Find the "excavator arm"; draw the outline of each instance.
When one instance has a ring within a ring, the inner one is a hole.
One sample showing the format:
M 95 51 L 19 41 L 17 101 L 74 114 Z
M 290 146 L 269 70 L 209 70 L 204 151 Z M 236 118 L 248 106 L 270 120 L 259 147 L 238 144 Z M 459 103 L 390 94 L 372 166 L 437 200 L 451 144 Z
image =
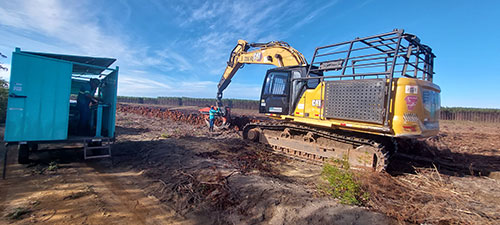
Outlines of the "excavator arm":
M 218 85 L 217 100 L 217 104 L 221 106 L 222 93 L 230 83 L 232 78 L 238 70 L 245 64 L 261 64 L 274 65 L 278 67 L 297 66 L 301 65 L 304 66 L 308 64 L 304 56 L 299 52 L 293 48 L 288 43 L 281 41 L 274 41 L 266 43 L 249 43 L 243 40 L 238 40 L 238 43 L 231 53 L 224 73 Z

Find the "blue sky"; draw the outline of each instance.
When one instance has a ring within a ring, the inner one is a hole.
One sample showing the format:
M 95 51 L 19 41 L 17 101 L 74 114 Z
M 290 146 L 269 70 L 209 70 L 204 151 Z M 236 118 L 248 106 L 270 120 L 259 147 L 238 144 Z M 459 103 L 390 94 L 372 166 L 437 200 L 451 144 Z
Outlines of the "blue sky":
M 315 47 L 348 40 L 359 37 L 390 31 L 395 28 L 402 28 L 419 36 L 422 42 L 432 47 L 437 57 L 435 61 L 435 82 L 442 87 L 442 106 L 458 106 L 500 108 L 500 1 L 358 1 L 354 0 L 322 1 L 259 0 L 245 1 L 180 1 L 140 0 L 91 1 L 32 0 L 14 1 L 0 0 L 0 51 L 10 58 L 0 60 L 2 64 L 9 66 L 11 53 L 17 46 L 24 50 L 109 57 L 117 58 L 120 68 L 119 95 L 138 96 L 168 96 L 215 97 L 217 84 L 223 72 L 230 52 L 239 38 L 250 42 L 285 41 L 301 52 L 310 60 Z M 248 65 L 239 71 L 223 97 L 232 98 L 258 99 L 265 71 L 272 67 L 259 65 Z M 8 72 L 1 71 L 0 76 L 7 79 Z

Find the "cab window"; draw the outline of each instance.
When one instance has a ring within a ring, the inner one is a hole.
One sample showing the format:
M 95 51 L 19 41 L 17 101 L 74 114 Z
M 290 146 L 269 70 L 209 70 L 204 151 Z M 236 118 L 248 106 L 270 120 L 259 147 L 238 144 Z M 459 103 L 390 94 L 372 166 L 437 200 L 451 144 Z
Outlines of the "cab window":
M 286 95 L 286 88 L 288 80 L 288 74 L 283 72 L 271 72 L 267 77 L 264 92 L 265 95 Z
M 320 81 L 320 79 L 319 78 L 317 79 L 308 79 L 307 82 L 307 88 L 310 89 L 314 89 L 319 85 Z M 309 73 L 310 77 L 316 77 L 320 77 L 320 75 L 312 73 Z

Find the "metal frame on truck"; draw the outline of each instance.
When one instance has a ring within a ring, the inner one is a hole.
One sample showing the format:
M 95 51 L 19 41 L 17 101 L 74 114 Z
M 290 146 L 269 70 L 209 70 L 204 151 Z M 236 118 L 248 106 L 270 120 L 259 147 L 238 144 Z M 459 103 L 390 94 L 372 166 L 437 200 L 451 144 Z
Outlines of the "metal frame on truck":
M 18 163 L 27 163 L 30 151 L 38 150 L 40 145 L 67 143 L 72 143 L 84 148 L 84 159 L 107 157 L 111 156 L 111 150 L 110 145 L 114 142 L 115 134 L 115 118 L 117 95 L 118 65 L 114 68 L 109 67 L 117 60 L 112 58 L 105 58 L 22 51 L 18 47 L 13 53 L 7 111 L 6 126 L 4 140 L 9 145 L 17 145 L 19 149 Z M 76 108 L 76 100 L 81 86 L 90 84 L 90 79 L 96 79 L 100 80 L 96 93 L 99 101 L 91 107 L 90 131 L 82 135 L 76 128 L 80 112 Z M 88 150 L 99 153 L 89 154 Z

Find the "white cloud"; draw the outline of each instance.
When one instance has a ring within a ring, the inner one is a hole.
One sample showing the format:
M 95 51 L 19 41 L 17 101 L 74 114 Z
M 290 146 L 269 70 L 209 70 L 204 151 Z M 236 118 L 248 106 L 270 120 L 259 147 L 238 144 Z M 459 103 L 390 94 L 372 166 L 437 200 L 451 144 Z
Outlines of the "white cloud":
M 223 12 L 225 11 L 224 6 L 228 2 L 218 1 L 213 2 L 207 1 L 199 8 L 194 9 L 188 21 L 193 22 L 191 21 L 196 21 L 210 19 L 214 18 L 218 16 Z
M 58 45 L 54 43 L 45 42 L 41 40 L 35 40 L 27 36 L 32 34 L 27 34 L 20 32 L 19 33 L 2 30 L 0 30 L 0 51 L 10 58 L 6 58 L 3 62 L 11 60 L 12 53 L 15 47 L 19 47 L 23 50 L 35 51 L 39 51 L 56 52 L 70 54 L 77 54 L 81 52 L 74 48 L 66 48 L 66 45 Z
M 56 0 L 41 1 L 37 0 L 29 0 L 20 2 L 7 2 L 0 6 L 0 24 L 9 28 L 13 32 L 4 32 L 5 28 L 0 30 L 0 50 L 8 52 L 12 51 L 14 47 L 22 47 L 26 50 L 54 52 L 68 54 L 80 54 L 118 58 L 117 65 L 122 64 L 120 73 L 127 73 L 140 74 L 136 68 L 141 68 L 153 66 L 159 69 L 169 71 L 184 71 L 192 69 L 191 63 L 182 55 L 170 49 L 165 49 L 161 51 L 148 52 L 149 46 L 131 45 L 125 42 L 128 36 L 119 34 L 114 35 L 107 32 L 98 23 L 97 19 L 88 18 L 99 18 L 87 3 L 74 2 L 70 4 Z M 172 89 L 168 81 L 164 78 L 162 82 L 144 78 L 138 79 L 120 75 L 120 85 L 126 88 L 119 88 L 124 93 L 130 92 L 149 95 L 165 89 Z M 162 77 L 162 74 L 154 74 L 158 77 Z M 124 1 L 125 7 L 130 7 Z M 4 71 L 1 76 L 7 76 Z
M 218 69 L 223 65 L 225 68 L 225 63 L 229 57 L 230 51 L 236 44 L 238 39 L 236 33 L 214 31 L 200 37 L 196 41 L 194 45 L 195 48 L 201 49 L 202 53 L 199 60 L 209 66 L 209 71 L 213 71 L 214 67 Z M 223 73 L 223 70 L 218 72 L 219 73 Z
M 313 20 L 327 9 L 333 6 L 338 3 L 339 0 L 332 0 L 324 5 L 315 9 L 309 13 L 308 14 L 306 17 L 300 20 L 291 27 L 288 32 L 290 32 L 299 28 L 303 26 L 312 22 Z
M 42 35 L 39 39 L 43 39 L 43 36 L 52 38 L 72 47 L 74 51 L 80 54 L 95 55 L 125 58 L 131 59 L 133 54 L 130 48 L 120 39 L 103 31 L 96 21 L 90 18 L 95 18 L 94 12 L 85 3 L 77 2 L 73 2 L 70 4 L 56 0 L 28 0 L 20 2 L 12 1 L 3 2 L 0 11 L 0 24 L 24 31 L 24 33 L 29 32 L 29 36 Z
M 211 96 L 215 97 L 217 83 L 212 81 L 186 80 L 178 77 L 174 77 L 142 75 L 123 75 L 119 77 L 118 94 L 122 96 L 144 96 L 148 97 L 169 96 L 203 97 Z
M 181 18 L 187 18 L 179 22 L 181 27 L 185 28 L 194 27 L 202 27 L 203 34 L 195 37 L 194 46 L 197 52 L 200 52 L 199 59 L 203 66 L 207 68 L 208 73 L 217 75 L 222 74 L 231 50 L 236 44 L 238 39 L 243 39 L 252 42 L 266 42 L 282 39 L 288 37 L 289 33 L 311 22 L 324 12 L 328 8 L 336 4 L 337 1 L 331 1 L 318 7 L 308 2 L 294 1 L 288 1 L 256 0 L 254 1 L 208 1 L 201 4 L 194 4 L 182 7 L 176 9 Z M 284 24 L 295 24 L 289 27 Z M 200 7 L 192 7 L 197 5 Z
M 300 27 L 310 22 L 323 12 L 324 7 L 334 5 L 329 3 L 319 9 L 308 2 L 263 0 L 247 1 L 230 1 L 174 2 L 176 3 L 152 0 L 156 18 L 167 19 L 178 25 L 177 30 L 167 33 L 166 30 L 152 35 L 169 35 L 165 39 L 165 43 L 150 43 L 146 33 L 129 33 L 123 20 L 127 20 L 140 9 L 125 0 L 119 1 L 117 6 L 123 11 L 119 21 L 89 2 L 83 1 L 36 0 L 4 1 L 0 6 L 0 51 L 12 51 L 14 47 L 21 47 L 25 50 L 54 52 L 58 53 L 90 55 L 118 58 L 116 65 L 120 65 L 119 95 L 154 96 L 190 96 L 194 97 L 215 96 L 218 77 L 205 75 L 215 74 L 220 76 L 223 72 L 231 50 L 239 39 L 245 39 L 251 42 L 265 42 L 286 37 L 289 27 L 282 27 L 294 21 L 306 21 L 297 23 L 294 27 Z M 260 93 L 260 85 L 232 83 L 224 97 L 244 98 L 248 97 L 257 98 Z M 138 39 L 135 35 L 144 36 Z
M 140 76 L 120 75 L 118 82 L 118 95 L 125 96 L 136 96 L 155 97 L 159 95 L 155 93 L 163 92 L 163 90 L 169 90 L 173 88 L 171 86 L 161 82 Z
M 129 76 L 125 75 L 120 77 L 118 93 L 121 96 L 141 96 L 148 97 L 171 96 L 198 97 L 211 98 L 216 98 L 217 82 L 202 80 L 191 80 L 185 81 L 181 79 L 170 77 L 168 82 L 164 82 L 159 80 L 155 80 L 155 78 L 149 78 L 134 76 Z M 224 93 L 224 98 L 256 99 L 258 99 L 260 95 L 260 86 L 251 85 L 236 83 L 232 83 L 230 88 Z
M 162 51 L 156 51 L 157 56 L 162 59 L 163 60 L 161 60 L 163 64 L 168 64 L 168 65 L 169 70 L 173 70 L 184 71 L 193 69 L 192 64 L 194 62 L 191 62 L 183 56 L 180 54 L 176 52 L 171 49 L 165 49 Z
M 169 85 L 149 79 L 143 78 L 138 78 L 140 79 L 124 76 L 122 76 L 119 81 L 120 83 L 121 84 L 128 88 L 125 89 L 150 89 L 161 88 L 169 89 L 173 88 Z

